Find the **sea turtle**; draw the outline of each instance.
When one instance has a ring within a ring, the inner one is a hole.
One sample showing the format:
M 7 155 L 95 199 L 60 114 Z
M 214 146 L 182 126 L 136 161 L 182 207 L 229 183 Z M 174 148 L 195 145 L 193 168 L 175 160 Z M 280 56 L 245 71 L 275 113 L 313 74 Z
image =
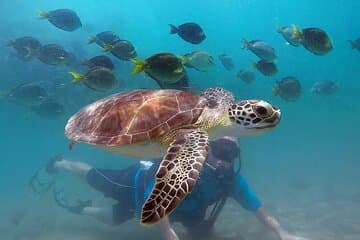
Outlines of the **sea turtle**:
M 147 159 L 163 157 L 156 173 L 155 183 L 151 193 L 143 206 L 141 220 L 141 224 L 153 224 L 173 211 L 180 202 L 194 187 L 208 152 L 209 140 L 228 135 L 234 136 L 254 135 L 276 127 L 280 120 L 280 110 L 269 103 L 262 100 L 251 100 L 235 101 L 231 93 L 221 88 L 211 88 L 198 95 L 179 90 L 153 90 L 145 89 L 116 94 L 97 101 L 85 107 L 69 119 L 65 128 L 65 134 L 72 142 L 71 146 L 77 142 L 87 143 L 115 153 L 141 159 Z

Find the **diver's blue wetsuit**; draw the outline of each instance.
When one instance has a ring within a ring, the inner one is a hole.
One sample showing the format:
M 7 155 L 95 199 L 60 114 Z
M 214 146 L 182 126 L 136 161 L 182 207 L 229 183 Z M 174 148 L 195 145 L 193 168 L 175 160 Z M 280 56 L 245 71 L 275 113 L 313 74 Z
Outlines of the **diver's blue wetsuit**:
M 235 175 L 232 169 L 225 172 L 220 173 L 204 165 L 198 181 L 193 190 L 180 204 L 170 216 L 171 221 L 180 221 L 184 226 L 189 227 L 194 226 L 202 222 L 205 217 L 206 209 L 211 205 L 215 203 L 225 195 L 234 198 L 241 206 L 250 211 L 255 212 L 261 205 L 261 203 L 245 180 L 241 175 Z M 113 206 L 113 211 L 115 223 L 118 224 L 130 219 L 136 214 L 139 216 L 142 205 L 152 189 L 154 182 L 154 177 L 158 164 L 154 164 L 148 169 L 144 169 L 139 162 L 125 169 L 121 170 L 91 169 L 87 176 L 87 180 L 90 185 L 99 191 L 104 193 L 105 197 L 111 197 L 119 202 Z M 134 187 L 122 187 L 117 184 L 132 186 Z

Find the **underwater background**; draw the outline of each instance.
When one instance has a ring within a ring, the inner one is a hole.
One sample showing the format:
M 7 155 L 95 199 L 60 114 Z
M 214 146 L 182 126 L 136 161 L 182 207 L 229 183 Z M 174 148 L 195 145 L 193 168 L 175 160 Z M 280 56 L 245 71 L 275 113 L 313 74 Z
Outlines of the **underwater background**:
M 13 49 L 5 46 L 6 41 L 23 36 L 34 36 L 43 43 L 58 43 L 81 59 L 104 53 L 98 46 L 86 44 L 88 37 L 102 31 L 111 30 L 134 43 L 139 59 L 144 59 L 155 53 L 170 52 L 179 55 L 198 50 L 208 51 L 215 58 L 215 65 L 209 72 L 198 72 L 191 69 L 187 70 L 192 83 L 200 89 L 218 86 L 232 91 L 237 99 L 264 99 L 279 107 L 282 113 L 281 124 L 263 136 L 240 138 L 243 161 L 242 172 L 266 207 L 288 230 L 310 239 L 325 240 L 340 239 L 353 240 L 360 239 L 360 164 L 359 160 L 360 136 L 360 52 L 352 49 L 348 41 L 360 38 L 360 1 L 350 0 L 305 1 L 265 0 L 150 1 L 144 0 L 97 1 L 87 0 L 38 1 L 4 0 L 0 2 L 0 53 L 0 91 L 6 92 L 23 82 L 44 81 L 56 88 L 54 95 L 65 107 L 65 114 L 55 118 L 44 118 L 25 108 L 2 98 L 0 104 L 1 159 L 0 164 L 0 239 L 160 239 L 157 229 L 141 227 L 135 220 L 118 227 L 107 227 L 89 218 L 72 215 L 55 206 L 51 193 L 36 194 L 29 190 L 28 181 L 35 172 L 43 167 L 51 156 L 62 152 L 67 159 L 83 161 L 99 167 L 122 168 L 134 162 L 130 160 L 79 143 L 70 153 L 63 130 L 68 118 L 86 104 L 112 93 L 139 88 L 159 88 L 154 81 L 143 74 L 130 75 L 134 64 L 112 58 L 116 66 L 114 72 L 119 80 L 119 86 L 104 94 L 95 93 L 81 85 L 69 84 L 71 77 L 68 72 L 73 70 L 84 71 L 83 67 L 47 65 L 39 61 L 22 61 L 15 56 Z M 233 201 L 229 201 L 219 218 L 216 227 L 219 239 L 277 239 L 274 235 L 265 229 L 252 215 L 241 209 Z M 325 56 L 315 56 L 301 47 L 295 48 L 287 45 L 281 35 L 276 32 L 276 26 L 291 25 L 314 26 L 327 30 L 333 45 L 333 50 Z M 251 63 L 258 58 L 250 52 L 241 49 L 241 42 L 243 38 L 267 40 L 276 50 L 278 73 L 270 78 L 256 72 L 256 80 L 248 85 L 235 76 L 239 69 L 252 69 Z M 56 28 L 46 21 L 37 19 L 38 9 L 49 10 L 66 7 L 75 10 L 84 25 L 75 32 L 66 32 Z M 92 190 L 78 179 L 67 174 L 61 174 L 58 180 L 71 198 L 93 198 L 97 204 L 105 204 L 109 201 Z M 189 21 L 199 23 L 206 33 L 207 39 L 199 45 L 192 45 L 169 33 L 168 23 L 177 25 Z M 272 94 L 272 85 L 285 76 L 294 76 L 300 80 L 302 87 L 302 96 L 295 102 L 288 102 Z M 317 95 L 310 92 L 313 82 L 330 79 L 339 85 L 339 90 L 333 95 Z M 226 52 L 234 61 L 235 69 L 226 71 L 216 56 Z M 181 238 L 186 239 L 181 226 L 175 225 Z M 14 218 L 21 218 L 21 224 L 14 224 Z

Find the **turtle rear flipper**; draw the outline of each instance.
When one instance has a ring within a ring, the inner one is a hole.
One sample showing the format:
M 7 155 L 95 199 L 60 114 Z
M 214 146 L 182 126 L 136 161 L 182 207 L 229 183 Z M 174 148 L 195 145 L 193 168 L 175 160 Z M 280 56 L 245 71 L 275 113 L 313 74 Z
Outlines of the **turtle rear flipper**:
M 172 212 L 186 195 L 191 192 L 197 180 L 208 152 L 208 146 L 209 142 L 207 133 L 205 131 L 198 129 L 189 129 L 183 134 L 179 134 L 170 145 L 156 173 L 155 184 L 150 195 L 143 206 L 142 210 L 141 223 L 144 224 L 151 224 L 155 223 Z

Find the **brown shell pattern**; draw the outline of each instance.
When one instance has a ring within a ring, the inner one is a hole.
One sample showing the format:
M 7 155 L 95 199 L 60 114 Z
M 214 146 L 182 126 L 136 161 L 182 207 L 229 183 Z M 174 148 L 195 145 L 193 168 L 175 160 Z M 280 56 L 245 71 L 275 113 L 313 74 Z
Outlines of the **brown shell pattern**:
M 150 141 L 161 136 L 170 130 L 185 125 L 195 123 L 207 103 L 206 99 L 196 95 L 187 92 L 176 90 L 137 90 L 126 93 L 116 94 L 95 102 L 85 107 L 69 119 L 65 129 L 65 134 L 71 140 L 78 142 L 84 142 L 96 145 L 115 146 L 140 142 L 145 141 Z

